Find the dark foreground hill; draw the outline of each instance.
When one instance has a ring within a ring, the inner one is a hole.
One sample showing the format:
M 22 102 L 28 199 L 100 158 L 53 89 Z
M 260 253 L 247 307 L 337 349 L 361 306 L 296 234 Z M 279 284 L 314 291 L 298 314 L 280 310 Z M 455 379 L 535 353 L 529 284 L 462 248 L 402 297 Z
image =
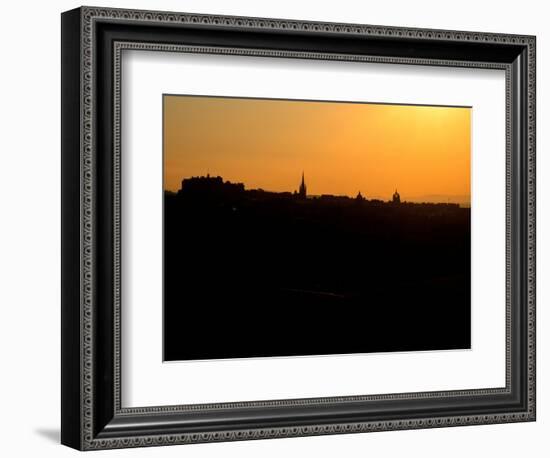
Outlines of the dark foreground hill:
M 221 190 L 192 189 L 176 194 L 165 193 L 164 224 L 164 286 L 165 360 L 171 360 L 403 351 L 470 348 L 470 209 L 444 204 L 395 204 L 329 196 L 304 199 L 290 193 L 269 193 L 234 185 Z

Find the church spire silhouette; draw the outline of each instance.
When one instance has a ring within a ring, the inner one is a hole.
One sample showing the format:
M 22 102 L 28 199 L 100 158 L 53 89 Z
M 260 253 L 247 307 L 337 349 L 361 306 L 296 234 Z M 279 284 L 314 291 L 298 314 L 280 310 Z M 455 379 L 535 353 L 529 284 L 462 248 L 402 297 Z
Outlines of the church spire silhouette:
M 400 195 L 396 188 L 395 192 L 392 197 L 392 202 L 396 204 L 399 204 L 401 202 Z
M 301 183 L 299 189 L 299 193 L 298 193 L 300 197 L 305 199 L 307 196 L 307 188 L 305 182 L 304 172 L 302 172 L 302 178 Z

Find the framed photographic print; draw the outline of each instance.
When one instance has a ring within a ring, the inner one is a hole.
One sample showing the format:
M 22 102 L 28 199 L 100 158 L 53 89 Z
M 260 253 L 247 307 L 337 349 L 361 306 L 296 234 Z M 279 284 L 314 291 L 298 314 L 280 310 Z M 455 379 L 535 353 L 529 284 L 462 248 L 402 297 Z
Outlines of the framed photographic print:
M 399 351 L 470 349 L 470 107 L 409 105 L 289 99 L 175 95 L 163 95 L 164 188 L 164 290 L 164 361 L 204 359 L 365 353 Z M 182 322 L 208 322 L 214 304 L 225 304 L 215 310 L 217 317 L 206 330 L 200 327 L 182 333 Z M 407 184 L 407 200 L 393 187 L 396 183 Z M 335 338 L 326 338 L 337 329 L 344 331 Z M 257 316 L 257 325 L 251 326 L 251 316 Z M 380 327 L 383 322 L 392 322 L 392 327 Z M 361 319 L 350 321 L 350 313 Z
M 62 14 L 62 444 L 82 450 L 529 421 L 535 420 L 535 37 L 529 36 L 82 7 Z

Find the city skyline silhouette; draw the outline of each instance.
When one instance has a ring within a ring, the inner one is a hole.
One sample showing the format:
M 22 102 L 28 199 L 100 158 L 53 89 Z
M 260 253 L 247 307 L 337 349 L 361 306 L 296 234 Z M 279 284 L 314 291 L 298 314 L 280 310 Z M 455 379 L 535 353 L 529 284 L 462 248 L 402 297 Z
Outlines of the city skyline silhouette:
M 274 191 L 269 189 L 259 188 L 251 188 L 242 182 L 233 182 L 226 180 L 220 175 L 212 175 L 208 173 L 196 176 L 191 176 L 182 178 L 180 188 L 175 192 L 180 193 L 185 182 L 192 180 L 220 180 L 224 183 L 242 185 L 244 191 L 255 191 L 278 194 L 286 194 L 290 193 L 296 196 L 311 198 L 333 197 L 338 198 L 360 199 L 367 202 L 369 201 L 396 202 L 396 195 L 400 202 L 410 204 L 447 204 L 458 205 L 462 207 L 469 207 L 469 205 L 465 205 L 463 200 L 460 199 L 459 195 L 457 199 L 452 199 L 448 196 L 438 196 L 442 198 L 437 200 L 437 196 L 427 196 L 431 198 L 424 199 L 408 200 L 406 196 L 402 197 L 397 186 L 390 196 L 370 196 L 366 195 L 359 189 L 355 195 L 335 194 L 312 194 L 306 190 L 310 186 L 306 184 L 305 171 L 302 171 L 301 178 L 301 182 L 293 189 L 282 191 Z

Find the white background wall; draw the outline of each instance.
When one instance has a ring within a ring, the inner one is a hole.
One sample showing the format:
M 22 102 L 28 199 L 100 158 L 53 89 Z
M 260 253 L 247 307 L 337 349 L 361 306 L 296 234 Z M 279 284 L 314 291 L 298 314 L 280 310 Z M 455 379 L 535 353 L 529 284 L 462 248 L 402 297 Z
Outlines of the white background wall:
M 78 453 L 59 445 L 60 351 L 60 12 L 80 5 L 73 1 L 42 2 L 36 1 L 15 2 L 3 3 L 1 11 L 0 126 L 0 358 L 0 453 L 4 456 L 69 456 Z M 268 456 L 401 456 L 444 457 L 467 456 L 548 456 L 550 423 L 550 398 L 548 391 L 550 337 L 544 330 L 550 325 L 550 317 L 547 309 L 550 293 L 547 279 L 550 274 L 550 161 L 546 153 L 550 144 L 546 128 L 550 120 L 550 95 L 545 81 L 550 80 L 549 56 L 550 34 L 547 24 L 548 13 L 543 1 L 463 1 L 457 2 L 414 0 L 371 2 L 346 0 L 330 1 L 281 0 L 265 2 L 250 0 L 164 0 L 160 1 L 134 0 L 98 1 L 94 4 L 105 6 L 332 21 L 513 33 L 536 34 L 538 39 L 538 259 L 538 417 L 537 423 L 449 428 L 426 430 L 254 441 L 104 452 L 110 456 L 173 456 L 184 454 L 190 457 L 233 456 L 245 457 Z

